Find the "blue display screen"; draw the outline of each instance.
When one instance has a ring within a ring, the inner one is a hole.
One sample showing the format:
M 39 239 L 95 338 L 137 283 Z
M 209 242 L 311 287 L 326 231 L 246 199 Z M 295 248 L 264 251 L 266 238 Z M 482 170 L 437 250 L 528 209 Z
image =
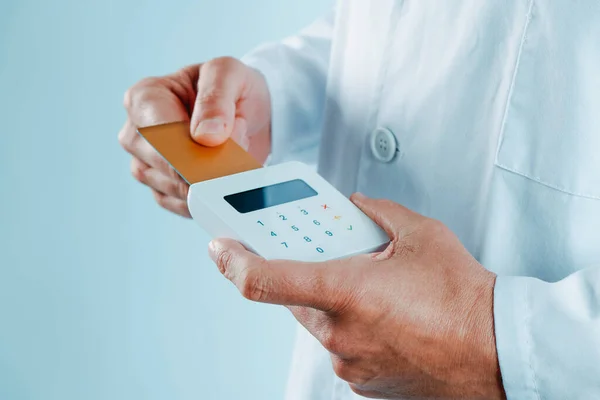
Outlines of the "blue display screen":
M 315 190 L 302 180 L 297 179 L 289 181 L 225 196 L 224 199 L 240 213 L 246 213 L 271 207 L 314 196 L 318 194 Z

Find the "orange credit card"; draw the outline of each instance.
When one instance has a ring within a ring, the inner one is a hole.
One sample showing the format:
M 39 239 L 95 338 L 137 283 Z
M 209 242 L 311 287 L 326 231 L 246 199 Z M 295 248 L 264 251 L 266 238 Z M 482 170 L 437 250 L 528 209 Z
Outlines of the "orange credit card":
M 139 134 L 147 140 L 156 150 L 177 172 L 187 183 L 191 184 L 234 174 L 250 170 L 261 168 L 261 164 L 233 140 L 229 139 L 221 145 L 214 147 L 203 146 L 197 143 L 191 138 L 189 122 L 176 122 L 161 125 L 146 127 L 138 129 Z

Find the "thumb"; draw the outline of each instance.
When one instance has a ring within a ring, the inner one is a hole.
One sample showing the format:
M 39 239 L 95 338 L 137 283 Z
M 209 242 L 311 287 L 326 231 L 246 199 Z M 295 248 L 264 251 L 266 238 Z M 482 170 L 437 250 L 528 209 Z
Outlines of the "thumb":
M 228 239 L 215 239 L 209 245 L 209 255 L 217 265 L 221 273 L 235 285 L 243 296 L 250 300 L 254 301 L 281 305 L 309 307 L 329 312 L 334 312 L 345 304 L 348 291 L 344 282 L 348 269 L 353 262 L 358 262 L 358 258 L 317 263 L 300 262 L 288 260 L 267 260 L 247 250 L 238 242 Z
M 197 95 L 190 123 L 191 135 L 196 142 L 208 146 L 216 146 L 223 143 L 232 136 L 239 140 L 246 134 L 246 121 L 242 118 L 236 116 L 236 106 L 244 91 L 248 73 L 248 68 L 241 62 L 229 56 L 212 60 L 202 65 L 199 78 Z

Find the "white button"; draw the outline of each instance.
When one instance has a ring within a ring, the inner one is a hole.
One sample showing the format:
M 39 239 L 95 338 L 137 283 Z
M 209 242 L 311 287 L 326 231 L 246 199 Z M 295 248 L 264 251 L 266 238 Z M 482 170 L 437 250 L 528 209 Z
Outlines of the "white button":
M 388 128 L 379 127 L 372 132 L 370 142 L 372 154 L 373 154 L 375 158 L 382 162 L 390 162 L 394 158 L 396 151 L 397 144 L 396 139 L 392 132 Z

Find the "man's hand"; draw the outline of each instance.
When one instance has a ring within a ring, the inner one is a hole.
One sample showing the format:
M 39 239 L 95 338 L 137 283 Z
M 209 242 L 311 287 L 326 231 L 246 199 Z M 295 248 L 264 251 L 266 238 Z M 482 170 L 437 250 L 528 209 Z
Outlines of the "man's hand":
M 348 382 L 355 392 L 367 397 L 414 399 L 500 399 L 504 397 L 496 352 L 493 322 L 493 289 L 496 276 L 482 267 L 467 251 L 452 232 L 439 222 L 422 216 L 390 201 L 369 199 L 361 195 L 354 195 L 352 201 L 388 233 L 391 243 L 384 252 L 321 263 L 305 263 L 279 260 L 268 261 L 247 251 L 239 243 L 229 240 L 214 240 L 209 247 L 209 252 L 223 274 L 234 283 L 245 297 L 251 300 L 289 306 L 295 317 L 329 350 L 336 374 Z
M 190 121 L 190 133 L 195 141 L 205 146 L 217 146 L 231 137 L 248 150 L 260 161 L 264 161 L 270 150 L 270 130 L 271 112 L 269 92 L 264 77 L 257 71 L 232 58 L 217 58 L 202 65 L 189 66 L 169 76 L 145 79 L 130 88 L 125 95 L 124 104 L 129 117 L 119 134 L 119 141 L 125 150 L 133 155 L 131 170 L 134 177 L 151 188 L 158 203 L 163 207 L 186 218 L 190 216 L 186 202 L 188 186 L 158 153 L 138 135 L 136 128 L 178 121 Z

